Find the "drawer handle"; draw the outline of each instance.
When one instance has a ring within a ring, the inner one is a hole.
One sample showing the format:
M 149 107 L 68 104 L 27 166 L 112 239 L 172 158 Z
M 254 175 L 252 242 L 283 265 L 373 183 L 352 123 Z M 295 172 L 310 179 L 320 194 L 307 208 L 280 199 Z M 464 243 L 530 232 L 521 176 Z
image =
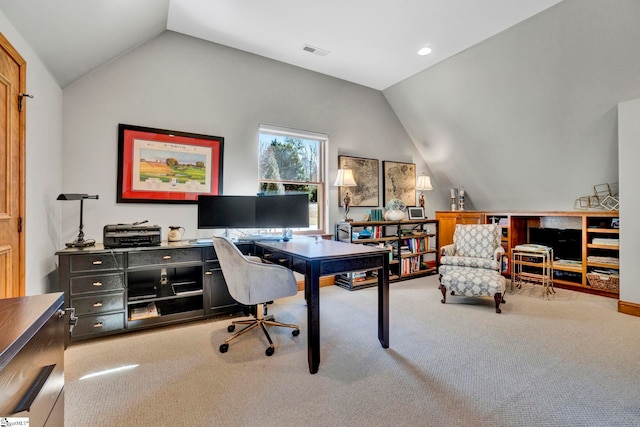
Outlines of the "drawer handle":
M 98 287 L 103 285 L 103 283 L 99 281 L 94 282 L 92 283 L 94 287 L 95 286 Z
M 17 413 L 25 411 L 30 411 L 32 405 L 35 400 L 51 374 L 51 373 L 55 367 L 55 364 L 52 365 L 44 366 L 40 371 L 35 380 L 25 393 L 16 406 L 13 413 Z
M 95 328 L 101 328 L 103 325 L 103 323 L 101 322 L 97 322 L 92 326 Z
M 97 261 L 93 261 L 92 264 L 95 265 L 102 265 L 103 262 L 100 260 L 95 260 Z
M 212 272 L 211 271 L 207 271 L 203 274 L 208 275 L 212 275 Z
M 102 307 L 103 305 L 103 303 L 101 302 L 97 302 L 92 305 L 95 307 Z
M 164 261 L 165 260 L 167 260 L 171 259 L 171 256 L 170 255 L 167 255 L 163 256 Z

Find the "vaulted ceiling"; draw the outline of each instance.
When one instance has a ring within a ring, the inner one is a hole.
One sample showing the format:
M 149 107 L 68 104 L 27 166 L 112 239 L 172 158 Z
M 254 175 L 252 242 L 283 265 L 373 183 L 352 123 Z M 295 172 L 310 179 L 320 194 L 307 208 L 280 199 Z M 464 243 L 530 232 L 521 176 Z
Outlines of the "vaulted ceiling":
M 364 0 L 327 0 L 320 2 L 305 2 L 297 0 L 93 0 L 60 0 L 44 2 L 40 0 L 0 0 L 0 9 L 32 47 L 62 88 L 93 70 L 168 30 L 181 33 L 263 56 L 379 90 L 383 90 L 536 14 L 560 1 L 556 0 Z M 432 54 L 418 57 L 417 51 L 423 47 L 431 47 Z

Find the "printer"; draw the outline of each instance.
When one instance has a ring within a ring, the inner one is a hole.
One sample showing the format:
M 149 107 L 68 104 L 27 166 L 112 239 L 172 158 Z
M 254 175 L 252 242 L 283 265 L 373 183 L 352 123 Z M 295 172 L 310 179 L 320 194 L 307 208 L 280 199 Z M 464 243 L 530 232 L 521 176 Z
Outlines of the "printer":
M 103 244 L 105 248 L 119 248 L 149 246 L 156 246 L 161 244 L 161 228 L 157 225 L 141 225 L 148 221 L 129 224 L 121 224 L 105 225 L 103 231 Z

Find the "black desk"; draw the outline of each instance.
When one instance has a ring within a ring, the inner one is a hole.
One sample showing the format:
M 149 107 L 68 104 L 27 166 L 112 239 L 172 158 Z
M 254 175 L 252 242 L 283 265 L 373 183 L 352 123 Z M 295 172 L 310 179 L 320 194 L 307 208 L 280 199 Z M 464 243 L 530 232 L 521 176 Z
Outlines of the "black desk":
M 319 280 L 321 276 L 338 274 L 355 271 L 379 269 L 382 274 L 378 274 L 378 338 L 383 348 L 389 348 L 389 253 L 386 249 L 321 239 L 307 238 L 295 238 L 287 242 L 275 242 L 255 241 L 257 254 L 266 260 L 285 266 L 295 271 L 305 275 L 305 297 L 307 302 L 308 354 L 309 372 L 313 374 L 318 371 L 320 359 Z

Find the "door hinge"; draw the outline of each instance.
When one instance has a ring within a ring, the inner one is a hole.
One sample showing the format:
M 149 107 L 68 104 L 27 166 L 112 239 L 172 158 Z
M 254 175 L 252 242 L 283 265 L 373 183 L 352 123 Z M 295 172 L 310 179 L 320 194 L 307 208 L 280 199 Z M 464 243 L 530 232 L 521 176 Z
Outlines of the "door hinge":
M 25 97 L 34 98 L 33 95 L 28 94 L 24 93 L 19 93 L 18 107 L 18 111 L 21 112 L 23 109 L 23 100 Z
M 20 234 L 23 230 L 23 219 L 24 218 L 20 217 L 18 219 L 18 231 Z

